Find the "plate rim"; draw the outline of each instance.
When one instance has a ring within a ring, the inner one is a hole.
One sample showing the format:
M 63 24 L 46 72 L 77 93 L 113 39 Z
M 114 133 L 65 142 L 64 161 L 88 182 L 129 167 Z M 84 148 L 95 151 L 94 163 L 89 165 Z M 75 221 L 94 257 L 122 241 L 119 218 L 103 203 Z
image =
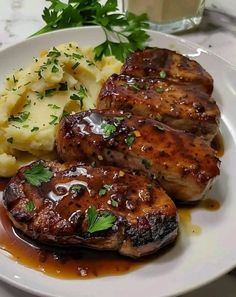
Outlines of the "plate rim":
M 168 34 L 160 32 L 153 30 L 146 30 L 150 33 L 156 35 L 161 35 L 166 38 L 182 44 L 193 49 L 200 48 L 208 55 L 210 55 L 217 59 L 236 73 L 236 67 L 228 61 L 219 55 L 208 49 L 191 41 L 189 41 L 181 37 Z M 22 44 L 33 42 L 35 39 L 39 39 L 43 36 L 48 36 L 56 34 L 60 34 L 61 32 L 74 31 L 86 30 L 90 29 L 91 30 L 96 29 L 103 30 L 98 26 L 85 26 L 81 27 L 67 28 L 65 29 L 57 30 L 36 36 L 28 38 L 0 49 L 0 55 L 11 48 L 14 48 Z M 32 294 L 37 294 L 38 296 L 59 297 L 56 295 L 43 293 L 37 289 L 32 289 L 29 287 L 5 276 L 0 273 L 0 279 L 10 285 Z M 177 294 L 185 294 L 196 289 L 206 285 L 218 279 L 234 268 L 236 264 L 232 264 L 231 268 L 222 269 L 221 273 L 214 277 L 198 284 L 190 286 L 184 290 L 174 293 Z M 163 297 L 169 297 L 174 296 L 173 294 L 163 295 Z M 21 264 L 18 264 L 24 267 L 28 267 Z M 45 275 L 50 278 L 52 277 Z

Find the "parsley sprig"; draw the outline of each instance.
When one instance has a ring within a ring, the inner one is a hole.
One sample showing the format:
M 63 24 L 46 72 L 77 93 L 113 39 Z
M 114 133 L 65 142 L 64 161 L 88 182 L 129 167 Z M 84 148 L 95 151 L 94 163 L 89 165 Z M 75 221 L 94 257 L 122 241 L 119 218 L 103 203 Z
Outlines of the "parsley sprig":
M 95 206 L 91 206 L 88 210 L 87 212 L 88 226 L 88 232 L 91 233 L 106 230 L 112 227 L 115 221 L 116 221 L 116 217 L 108 213 L 99 214 Z
M 44 8 L 42 17 L 46 24 L 44 27 L 33 35 L 36 35 L 64 28 L 97 25 L 101 26 L 105 34 L 106 38 L 104 42 L 95 48 L 95 59 L 100 60 L 103 55 L 109 56 L 113 55 L 121 61 L 124 61 L 128 54 L 134 50 L 143 48 L 149 37 L 145 31 L 148 27 L 147 16 L 144 14 L 138 16 L 128 12 L 125 14 L 119 12 L 118 9 L 117 0 L 107 0 L 105 4 L 101 4 L 98 0 L 69 0 L 65 3 L 59 0 L 48 0 L 51 4 L 48 8 Z
M 54 175 L 52 171 L 45 167 L 41 164 L 35 164 L 29 169 L 25 170 L 25 171 L 23 174 L 25 178 L 28 183 L 34 186 L 40 186 L 43 182 L 47 182 L 50 181 L 53 176 Z

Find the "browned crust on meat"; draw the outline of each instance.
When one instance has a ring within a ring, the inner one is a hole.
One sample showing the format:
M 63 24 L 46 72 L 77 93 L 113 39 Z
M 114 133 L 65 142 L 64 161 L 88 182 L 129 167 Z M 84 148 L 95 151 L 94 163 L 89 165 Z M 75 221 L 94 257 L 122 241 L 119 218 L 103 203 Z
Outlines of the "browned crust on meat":
M 171 50 L 154 47 L 150 48 L 147 48 L 143 50 L 138 50 L 131 54 L 127 59 L 121 70 L 121 74 L 124 74 L 136 77 L 156 76 L 160 77 L 160 71 L 165 71 L 168 78 L 175 80 L 189 82 L 200 85 L 198 87 L 203 89 L 210 95 L 213 90 L 213 80 L 209 73 L 197 62 L 186 57 Z
M 184 82 L 178 82 L 168 79 L 161 79 L 157 77 L 132 77 L 124 75 L 119 75 L 113 74 L 106 82 L 101 90 L 98 101 L 98 109 L 109 109 L 122 110 L 127 112 L 131 112 L 136 115 L 157 119 L 173 128 L 183 130 L 201 136 L 210 141 L 217 134 L 220 115 L 219 109 L 214 100 L 210 100 L 209 95 L 200 89 L 198 85 Z
M 176 208 L 174 204 L 164 191 L 154 181 L 150 186 L 150 181 L 145 177 L 130 172 L 126 172 L 114 167 L 103 167 L 95 168 L 74 162 L 62 164 L 54 162 L 37 161 L 28 166 L 21 168 L 15 177 L 13 177 L 4 192 L 3 199 L 9 215 L 14 225 L 28 236 L 43 243 L 70 246 L 84 246 L 96 249 L 118 250 L 122 254 L 133 257 L 138 257 L 153 253 L 176 239 L 178 228 Z M 88 232 L 87 209 L 93 205 L 100 214 L 109 213 L 115 216 L 116 220 L 113 226 L 107 230 L 92 233 Z M 53 178 L 37 187 L 30 184 L 25 180 L 24 172 L 36 164 L 41 164 L 54 173 Z M 112 186 L 105 195 L 99 195 L 99 190 L 105 185 Z M 34 209 L 29 211 L 26 204 L 33 201 Z M 84 185 L 80 190 L 73 190 L 73 185 Z M 117 201 L 117 206 L 111 205 L 111 199 Z
M 219 175 L 219 162 L 213 149 L 209 147 L 203 139 L 181 131 L 172 129 L 157 121 L 127 114 L 120 113 L 116 111 L 105 110 L 99 111 L 95 110 L 91 110 L 66 117 L 61 121 L 57 138 L 57 146 L 58 152 L 61 158 L 66 161 L 73 160 L 95 161 L 113 165 L 145 171 L 149 174 L 154 175 L 170 196 L 176 199 L 187 201 L 192 201 L 202 199 L 206 192 L 211 186 L 216 176 Z M 101 128 L 103 123 L 108 123 L 117 127 L 115 132 L 109 137 L 105 137 Z M 126 143 L 127 136 L 136 132 L 138 136 L 130 147 Z M 123 120 L 117 123 L 115 118 L 122 116 Z M 146 168 L 144 159 L 148 161 L 151 165 Z

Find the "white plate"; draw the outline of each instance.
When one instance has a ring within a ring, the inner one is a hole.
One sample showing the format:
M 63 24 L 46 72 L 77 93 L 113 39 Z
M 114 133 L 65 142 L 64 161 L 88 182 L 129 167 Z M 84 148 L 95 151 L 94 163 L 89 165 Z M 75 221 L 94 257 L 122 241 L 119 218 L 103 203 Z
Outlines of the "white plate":
M 165 254 L 140 269 L 122 276 L 115 276 L 86 280 L 61 280 L 52 278 L 18 264 L 0 252 L 0 278 L 5 281 L 24 290 L 43 296 L 97 297 L 101 296 L 105 297 L 132 296 L 141 297 L 145 296 L 154 297 L 174 296 L 188 291 L 207 283 L 229 271 L 236 266 L 236 202 L 234 188 L 236 176 L 235 170 L 236 158 L 236 83 L 236 71 L 223 60 L 212 53 L 182 39 L 155 32 L 150 32 L 152 40 L 149 45 L 155 45 L 160 47 L 174 49 L 196 60 L 212 74 L 215 84 L 214 97 L 218 103 L 222 112 L 222 121 L 221 128 L 225 142 L 225 153 L 222 161 L 221 174 L 210 196 L 220 200 L 221 208 L 216 212 L 209 212 L 203 209 L 196 209 L 193 214 L 193 223 L 200 225 L 202 229 L 202 234 L 198 236 L 181 237 L 176 245 Z M 81 46 L 95 46 L 103 40 L 104 36 L 100 28 L 91 28 L 70 29 L 47 34 L 20 43 L 0 52 L 0 83 L 4 77 L 14 69 L 30 64 L 33 56 L 37 56 L 41 49 L 50 47 L 64 42 L 75 41 L 79 42 Z

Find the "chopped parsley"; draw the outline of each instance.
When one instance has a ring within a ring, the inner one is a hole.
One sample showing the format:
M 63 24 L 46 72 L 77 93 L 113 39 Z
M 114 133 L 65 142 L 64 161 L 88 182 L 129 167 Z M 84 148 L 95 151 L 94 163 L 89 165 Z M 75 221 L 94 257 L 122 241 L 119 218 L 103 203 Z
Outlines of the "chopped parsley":
M 45 97 L 49 97 L 53 96 L 54 93 L 56 89 L 48 89 L 46 90 L 45 91 Z
M 111 198 L 110 202 L 111 200 L 111 204 L 112 206 L 117 208 L 118 206 L 118 202 L 112 198 Z
M 19 123 L 23 123 L 24 122 L 29 118 L 30 112 L 26 111 L 22 111 L 24 112 L 19 112 L 19 113 L 15 115 L 10 117 L 9 120 L 10 121 L 14 121 Z
M 58 123 L 56 123 L 58 119 L 58 117 L 54 115 L 50 115 L 50 117 L 53 119 L 48 123 L 51 125 L 55 125 Z
M 31 212 L 35 209 L 35 205 L 34 205 L 33 201 L 28 201 L 25 206 L 26 210 L 30 212 Z
M 73 71 L 74 70 L 78 67 L 80 63 L 78 62 L 76 62 L 72 67 Z
M 163 93 L 164 91 L 165 90 L 161 87 L 157 87 L 156 90 L 157 93 Z
M 57 57 L 61 56 L 61 54 L 59 50 L 57 50 L 54 46 L 53 49 L 50 51 L 49 52 L 47 55 L 47 57 L 57 58 Z
M 34 132 L 39 130 L 39 127 L 33 127 L 31 130 L 31 132 Z
M 29 99 L 30 100 L 26 100 L 26 102 L 23 106 L 23 108 L 24 108 L 30 105 L 31 104 L 31 100 Z
M 65 83 L 59 83 L 59 89 L 57 90 L 62 91 L 67 91 L 68 90 L 68 86 L 66 81 Z
M 86 60 L 86 61 L 89 67 L 90 66 L 95 66 L 95 63 L 94 62 L 90 60 Z
M 127 137 L 125 139 L 125 143 L 130 147 L 131 147 L 135 140 L 135 136 L 134 133 L 129 133 Z
M 142 163 L 146 169 L 150 169 L 152 165 L 150 161 L 146 159 L 144 159 L 143 158 Z
M 115 221 L 116 221 L 116 217 L 108 213 L 100 214 L 97 211 L 97 210 L 95 206 L 91 206 L 88 210 L 87 212 L 88 226 L 88 232 L 91 233 L 106 230 L 112 227 Z
M 114 133 L 116 132 L 116 127 L 112 124 L 104 123 L 101 126 L 102 131 L 103 129 L 103 133 L 104 137 L 108 138 L 109 137 Z
M 58 67 L 54 65 L 55 66 L 53 66 L 51 71 L 53 72 L 51 73 L 55 73 L 59 72 L 59 68 Z
M 25 170 L 25 171 L 23 174 L 25 178 L 28 183 L 34 186 L 40 186 L 43 182 L 47 182 L 50 181 L 53 176 L 54 175 L 52 171 L 45 167 L 41 164 L 35 164 L 29 169 Z
M 13 82 L 15 83 L 19 82 L 18 81 L 13 74 Z
M 124 119 L 124 117 L 114 117 L 115 121 L 116 121 L 120 124 Z
M 81 84 L 79 91 L 78 90 L 77 94 L 74 94 L 70 96 L 71 101 L 72 100 L 79 101 L 80 103 L 80 107 L 82 110 L 83 106 L 83 101 L 87 96 L 87 91 L 86 87 L 85 87 L 82 85 Z
M 160 78 L 165 79 L 167 75 L 165 71 L 163 69 L 162 72 L 161 70 L 159 74 Z
M 7 139 L 7 142 L 11 144 L 13 143 L 13 137 L 11 137 Z
M 103 185 L 101 189 L 99 191 L 99 196 L 105 196 L 110 189 L 111 189 L 111 185 Z
M 54 104 L 48 104 L 48 107 L 51 107 L 53 109 L 60 109 L 60 107 Z
M 74 53 L 73 52 L 72 57 L 76 59 L 80 59 L 84 57 L 85 56 L 78 54 Z

